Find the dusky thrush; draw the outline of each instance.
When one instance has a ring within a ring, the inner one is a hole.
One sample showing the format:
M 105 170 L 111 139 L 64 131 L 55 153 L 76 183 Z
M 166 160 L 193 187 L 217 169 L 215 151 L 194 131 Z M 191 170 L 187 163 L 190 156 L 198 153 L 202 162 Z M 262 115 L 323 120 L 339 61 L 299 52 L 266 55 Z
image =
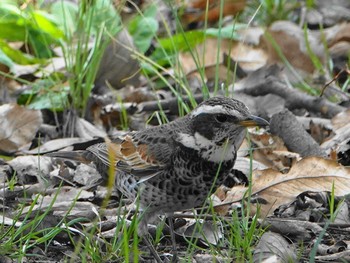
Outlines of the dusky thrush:
M 227 177 L 234 165 L 238 149 L 242 143 L 246 133 L 246 127 L 259 126 L 267 126 L 269 122 L 259 117 L 253 116 L 242 102 L 231 98 L 221 97 L 213 97 L 203 102 L 187 115 L 169 123 L 139 131 L 129 133 L 122 137 L 103 143 L 92 145 L 84 151 L 56 154 L 54 156 L 95 162 L 100 171 L 105 170 L 113 163 L 115 167 L 115 187 L 121 191 L 126 197 L 132 200 L 138 198 L 139 206 L 144 211 L 138 229 L 138 233 L 141 237 L 148 233 L 147 224 L 153 218 L 161 214 L 171 214 L 176 211 L 198 207 L 204 203 L 206 199 Z M 156 257 L 155 252 L 151 247 L 152 254 Z

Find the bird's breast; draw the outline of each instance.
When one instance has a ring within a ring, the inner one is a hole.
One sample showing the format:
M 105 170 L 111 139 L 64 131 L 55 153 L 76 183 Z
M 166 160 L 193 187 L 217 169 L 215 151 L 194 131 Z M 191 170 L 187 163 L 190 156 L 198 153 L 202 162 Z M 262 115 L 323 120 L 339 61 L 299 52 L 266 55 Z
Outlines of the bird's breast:
M 143 182 L 138 181 L 136 177 L 128 174 L 119 174 L 122 178 L 119 187 L 129 198 L 133 199 L 138 195 L 140 199 L 140 206 L 154 211 L 170 212 L 197 207 L 202 205 L 210 194 L 224 181 L 232 168 L 234 163 L 235 157 L 231 158 L 227 161 L 215 162 L 203 158 L 203 153 L 190 147 L 178 147 L 171 159 L 169 166 L 161 171 L 155 176 Z M 215 148 L 212 148 L 213 153 L 215 154 Z

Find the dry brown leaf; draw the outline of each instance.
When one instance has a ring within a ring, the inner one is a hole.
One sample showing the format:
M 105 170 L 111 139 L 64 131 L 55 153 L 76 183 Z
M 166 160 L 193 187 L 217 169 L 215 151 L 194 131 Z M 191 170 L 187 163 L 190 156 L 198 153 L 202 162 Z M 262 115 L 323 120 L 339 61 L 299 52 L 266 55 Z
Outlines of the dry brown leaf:
M 33 149 L 26 151 L 21 151 L 22 153 L 35 155 L 36 154 L 44 154 L 50 152 L 58 151 L 64 149 L 69 151 L 74 149 L 73 145 L 75 144 L 87 142 L 88 140 L 81 138 L 75 137 L 73 138 L 64 138 L 51 140 Z
M 297 257 L 296 248 L 294 245 L 289 243 L 285 237 L 277 233 L 269 231 L 263 234 L 260 239 L 255 249 L 254 254 L 254 262 L 260 262 L 275 256 L 279 259 L 273 262 L 296 262 Z
M 12 153 L 18 150 L 19 148 L 28 143 L 31 142 L 43 121 L 42 118 L 41 112 L 39 111 L 27 109 L 16 104 L 6 104 L 1 106 L 0 107 L 0 151 L 8 153 Z
M 341 112 L 332 118 L 331 123 L 332 121 L 333 128 L 335 131 L 338 130 L 349 123 L 350 123 L 350 109 L 347 110 L 342 112 Z
M 94 193 L 84 190 L 84 189 L 67 186 L 64 186 L 59 189 L 46 189 L 40 196 L 38 203 L 32 207 L 25 207 L 22 212 L 24 214 L 28 212 L 32 209 L 32 211 L 43 211 L 49 208 L 52 210 L 54 215 L 66 215 L 67 211 L 70 211 L 70 215 L 81 214 L 88 214 L 93 213 L 93 208 L 96 206 L 90 202 L 86 201 L 94 197 Z
M 271 215 L 276 208 L 283 204 L 287 204 L 291 202 L 301 193 L 308 191 L 318 192 L 323 191 L 331 191 L 333 183 L 335 190 L 335 195 L 340 196 L 347 195 L 350 191 L 350 169 L 343 166 L 333 161 L 316 157 L 309 157 L 303 159 L 294 165 L 287 174 L 283 174 L 277 171 L 271 169 L 267 169 L 262 171 L 255 171 L 253 174 L 253 183 L 252 190 L 253 196 L 264 202 L 260 202 L 260 214 L 262 217 Z M 237 202 L 241 200 L 248 188 L 242 188 L 236 189 L 234 186 L 228 193 L 224 202 Z
M 185 10 L 181 18 L 184 23 L 188 24 L 192 23 L 206 20 L 210 22 L 214 22 L 219 20 L 221 16 L 225 17 L 226 16 L 233 15 L 243 10 L 246 4 L 246 0 L 223 0 L 223 9 L 221 6 L 221 0 L 190 0 L 189 3 L 189 11 Z M 221 9 L 222 8 L 222 12 Z
M 261 43 L 263 48 L 267 49 L 268 57 L 268 64 L 282 63 L 280 54 L 276 49 L 270 38 L 276 43 L 283 54 L 292 66 L 308 74 L 314 72 L 315 67 L 308 53 L 304 34 L 304 30 L 293 23 L 288 21 L 277 21 L 271 25 L 262 39 Z M 325 62 L 325 54 L 321 40 L 314 35 L 308 32 L 308 41 L 313 53 L 318 57 L 321 62 Z
M 248 178 L 248 177 L 252 168 L 253 172 L 255 170 L 262 170 L 268 168 L 268 167 L 261 163 L 255 160 L 252 160 L 248 157 L 244 157 L 238 156 L 236 160 L 234 168 L 235 170 L 239 170 L 241 172 Z
M 264 50 L 247 44 L 230 40 L 224 39 L 220 41 L 216 39 L 212 38 L 207 38 L 205 42 L 197 46 L 193 52 L 180 53 L 179 57 L 180 63 L 180 68 L 185 74 L 194 73 L 198 71 L 198 64 L 205 69 L 210 68 L 217 63 L 222 64 L 224 59 L 224 54 L 228 55 L 235 61 L 237 61 L 242 69 L 247 72 L 256 70 L 266 64 L 267 58 Z M 198 54 L 197 61 L 194 61 L 193 57 L 193 53 Z M 208 50 L 218 50 L 221 52 L 208 52 Z
M 329 47 L 331 48 L 336 44 L 342 42 L 350 42 L 350 23 L 342 23 L 344 24 L 339 24 L 333 27 L 328 29 L 327 34 L 328 39 L 327 39 L 329 43 Z
M 288 151 L 281 138 L 268 134 L 255 134 L 251 133 L 251 138 L 252 142 L 257 145 L 257 149 L 254 151 L 253 156 L 254 160 L 258 161 L 268 167 L 276 169 L 280 171 L 285 171 L 289 169 L 296 161 L 300 160 L 300 155 L 296 153 Z
M 329 139 L 322 143 L 321 147 L 324 149 L 329 150 L 333 149 L 339 152 L 339 146 L 343 145 L 348 143 L 350 136 L 350 110 L 346 110 L 346 111 L 340 113 L 333 117 L 331 121 L 332 121 L 334 135 L 330 138 Z
M 104 131 L 100 128 L 100 129 L 91 123 L 82 118 L 76 118 L 75 128 L 76 134 L 77 134 L 79 138 L 88 139 L 88 140 L 91 139 L 91 140 L 97 137 L 99 137 L 103 138 L 107 136 L 106 132 Z

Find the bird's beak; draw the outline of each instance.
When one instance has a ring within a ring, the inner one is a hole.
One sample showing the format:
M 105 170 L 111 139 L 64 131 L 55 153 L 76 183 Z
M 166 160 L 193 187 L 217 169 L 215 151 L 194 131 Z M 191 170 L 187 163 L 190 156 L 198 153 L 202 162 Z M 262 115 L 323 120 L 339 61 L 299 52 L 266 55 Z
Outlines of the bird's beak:
M 269 126 L 269 122 L 262 118 L 252 115 L 246 119 L 239 122 L 240 125 L 247 127 L 253 127 L 258 126 L 262 127 Z

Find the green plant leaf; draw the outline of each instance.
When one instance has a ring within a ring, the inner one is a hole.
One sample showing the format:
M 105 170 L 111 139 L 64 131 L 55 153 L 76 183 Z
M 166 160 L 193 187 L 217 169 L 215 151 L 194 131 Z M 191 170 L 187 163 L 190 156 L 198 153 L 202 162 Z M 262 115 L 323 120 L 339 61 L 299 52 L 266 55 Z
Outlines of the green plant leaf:
M 138 49 L 140 51 L 143 53 L 148 50 L 151 44 L 151 42 L 155 35 L 158 30 L 158 21 L 153 18 L 145 17 L 139 21 L 141 25 L 137 26 L 137 30 L 133 33 L 133 37 L 134 43 Z
M 3 64 L 10 68 L 11 71 L 14 65 L 13 61 L 0 49 L 0 64 Z
M 44 109 L 58 110 L 62 110 L 66 107 L 68 99 L 68 92 L 62 92 L 64 91 L 60 92 L 56 92 L 48 93 L 41 95 L 35 95 L 33 99 L 28 106 L 28 108 L 33 109 L 39 110 Z
M 69 87 L 63 85 L 64 76 L 55 75 L 55 78 L 52 74 L 51 78 L 45 79 L 41 79 L 36 82 L 32 85 L 31 89 L 25 90 L 18 98 L 17 103 L 23 105 L 27 105 L 28 108 L 33 109 L 42 110 L 40 109 L 63 110 L 67 105 L 68 101 Z
M 19 50 L 13 48 L 4 41 L 3 42 L 0 38 L 0 50 L 13 62 L 17 64 L 24 65 L 32 64 L 43 63 L 45 62 L 45 60 L 39 59 L 37 58 L 23 53 Z
M 52 53 L 50 49 L 50 45 L 58 42 L 64 35 L 62 30 L 56 25 L 52 16 L 42 11 L 20 10 L 16 5 L 5 3 L 0 3 L 0 39 L 4 39 L 10 41 L 22 41 L 26 43 L 29 43 L 34 51 L 35 55 L 41 58 L 47 58 L 52 56 Z
M 77 25 L 76 23 L 77 21 L 78 12 L 79 12 L 77 4 L 69 1 L 65 1 L 61 0 L 63 1 L 58 1 L 52 4 L 51 8 L 51 12 L 52 14 L 55 18 L 60 27 L 65 33 L 66 36 L 72 36 L 76 29 Z
M 128 29 L 129 32 L 132 36 L 135 44 L 139 51 L 143 53 L 147 51 L 151 44 L 152 39 L 156 36 L 159 26 L 157 19 L 155 18 L 157 11 L 156 5 L 150 5 L 144 12 L 142 15 L 137 16 L 129 22 Z
M 246 28 L 248 26 L 244 24 L 234 24 L 221 28 L 222 29 L 214 28 L 209 28 L 205 30 L 205 34 L 208 36 L 215 37 L 219 37 L 229 39 L 239 40 L 240 37 L 238 33 L 237 32 L 238 29 Z
M 162 48 L 167 51 L 186 51 L 192 49 L 197 45 L 203 42 L 205 38 L 205 34 L 203 31 L 197 30 L 193 30 L 195 31 L 188 31 L 184 33 L 180 33 L 168 38 L 164 38 L 159 40 L 159 43 Z
M 25 19 L 22 15 L 20 10 L 14 5 L 13 5 L 6 3 L 0 3 L 0 38 L 5 39 L 12 41 L 24 41 L 25 39 L 25 35 L 26 29 L 25 31 L 26 21 Z
M 54 21 L 54 17 L 51 15 L 42 11 L 34 11 L 32 15 L 35 25 L 32 27 L 37 27 L 37 29 L 48 34 L 54 40 L 63 38 L 64 37 L 64 33 L 63 32 Z
M 110 0 L 100 0 L 95 2 L 93 7 L 87 7 L 89 8 L 93 8 L 94 12 L 94 15 L 91 22 L 92 22 L 92 27 L 94 31 L 95 35 L 96 34 L 105 28 L 110 35 L 114 36 L 120 29 L 120 25 L 121 19 Z

